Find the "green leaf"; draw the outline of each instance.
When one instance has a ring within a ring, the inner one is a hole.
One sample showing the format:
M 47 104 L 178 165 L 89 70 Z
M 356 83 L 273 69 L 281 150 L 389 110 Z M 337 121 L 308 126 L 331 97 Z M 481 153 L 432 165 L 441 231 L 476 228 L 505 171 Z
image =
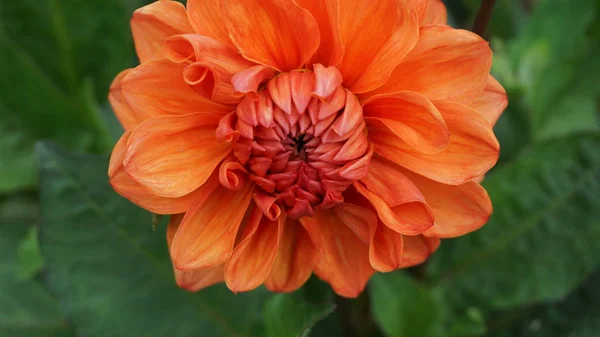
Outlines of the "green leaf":
M 18 190 L 33 189 L 37 182 L 37 176 L 35 168 L 35 156 L 32 150 L 35 141 L 33 136 L 22 126 L 18 118 L 11 113 L 0 103 L 0 134 L 0 157 L 8 160 L 0 160 L 0 194 L 4 194 L 8 192 Z
M 458 239 L 446 241 L 434 256 L 429 267 L 429 274 L 438 284 L 447 298 L 457 309 L 475 305 L 486 310 L 515 307 L 525 304 L 559 300 L 568 294 L 600 264 L 600 170 L 600 138 L 596 134 L 538 145 L 523 151 L 517 159 L 495 171 L 486 178 L 484 184 L 494 204 L 495 211 L 487 225 L 479 231 Z
M 402 272 L 373 275 L 368 288 L 371 297 L 373 316 L 388 337 L 400 337 L 413 336 L 426 337 L 433 336 L 437 337 L 442 335 L 442 319 L 441 304 L 431 290 L 418 283 Z
M 312 327 L 333 312 L 335 306 L 330 303 L 326 303 L 315 305 L 307 302 L 297 294 L 277 294 L 267 301 L 264 312 L 266 329 L 268 337 L 301 337 L 308 336 Z
M 0 306 L 0 336 L 21 337 L 40 336 L 38 337 L 50 336 L 59 337 L 72 335 L 69 325 L 59 311 L 56 300 L 34 279 L 18 277 L 21 267 L 19 261 L 19 243 L 26 239 L 31 230 L 33 224 L 37 221 L 37 206 L 27 198 L 16 197 L 0 202 L 0 246 L 2 250 L 0 257 Z
M 20 241 L 18 251 L 19 270 L 17 272 L 17 277 L 20 279 L 29 279 L 33 277 L 41 271 L 43 264 L 43 260 L 40 252 L 38 240 L 38 232 L 37 227 L 30 227 L 25 237 Z
M 150 214 L 135 206 L 115 193 L 110 186 L 106 175 L 108 163 L 107 157 L 85 154 L 72 154 L 51 143 L 39 143 L 36 148 L 41 171 L 41 194 L 43 221 L 40 231 L 41 250 L 45 260 L 46 276 L 49 287 L 59 298 L 63 310 L 71 320 L 78 334 L 87 337 L 134 336 L 212 336 L 256 336 L 262 332 L 262 311 L 267 293 L 264 289 L 234 295 L 223 285 L 211 287 L 196 294 L 187 293 L 175 285 L 164 232 L 152 231 Z

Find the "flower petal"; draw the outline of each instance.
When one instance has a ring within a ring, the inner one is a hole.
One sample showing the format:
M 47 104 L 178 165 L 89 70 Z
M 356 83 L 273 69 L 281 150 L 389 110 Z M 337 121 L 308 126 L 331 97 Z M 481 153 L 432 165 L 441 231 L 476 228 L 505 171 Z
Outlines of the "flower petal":
M 220 116 L 212 113 L 197 113 L 183 116 L 162 116 L 153 118 L 146 121 L 133 131 L 129 140 L 127 154 L 124 160 L 124 168 L 134 179 L 156 195 L 167 197 L 178 197 L 188 194 L 205 183 L 217 166 L 230 152 L 230 143 L 216 141 L 215 132 Z
M 439 182 L 451 185 L 459 185 L 485 173 L 494 166 L 498 158 L 499 146 L 489 123 L 475 111 L 463 105 L 448 101 L 433 101 L 442 115 L 450 131 L 450 141 L 448 146 L 441 152 L 434 154 L 428 154 L 422 153 L 411 147 L 405 142 L 383 125 L 369 124 L 369 138 L 374 143 L 376 153 L 389 160 L 412 171 Z
M 416 15 L 420 23 L 424 20 L 429 2 L 429 0 L 403 0 L 406 2 L 410 5 L 415 12 Z
M 429 0 L 426 12 L 424 18 L 421 22 L 421 26 L 426 25 L 447 25 L 447 12 L 446 8 L 444 4 L 441 0 Z
M 393 230 L 401 234 L 414 235 L 420 234 L 429 228 L 433 226 L 434 222 L 433 214 L 419 191 L 411 181 L 397 169 L 395 164 L 385 161 L 378 157 L 374 157 L 371 162 L 368 175 L 359 182 L 353 183 L 356 190 L 366 198 L 376 210 L 381 221 Z
M 492 205 L 489 197 L 486 191 L 482 186 L 475 182 L 470 182 L 457 186 L 447 185 L 439 183 L 404 169 L 399 168 L 418 188 L 424 196 L 427 203 L 431 208 L 435 217 L 435 224 L 424 235 L 443 238 L 460 236 L 480 228 L 486 223 L 492 212 Z
M 109 165 L 109 173 L 110 183 L 115 191 L 137 205 L 153 213 L 160 214 L 173 214 L 185 212 L 190 208 L 191 204 L 202 192 L 202 188 L 178 198 L 169 198 L 157 196 L 145 188 L 131 177 L 125 170 L 123 166 L 123 161 L 126 155 L 127 147 L 127 143 L 131 134 L 131 130 L 122 136 L 115 146 L 112 153 Z
M 317 23 L 309 11 L 299 7 L 293 0 L 221 0 L 221 12 L 229 30 L 231 39 L 243 56 L 249 60 L 278 69 L 280 71 L 288 71 L 299 68 L 308 62 L 319 46 L 319 29 Z
M 207 185 L 214 189 L 212 193 L 205 194 L 194 202 L 194 206 L 187 212 L 183 221 L 173 240 L 171 250 L 171 256 L 176 267 L 181 270 L 187 270 L 211 267 L 224 263 L 232 254 L 237 233 L 245 214 L 252 199 L 253 188 L 252 184 L 246 184 L 242 190 L 232 191 L 221 187 L 218 178 L 208 182 Z
M 234 109 L 230 107 L 214 102 L 210 98 L 200 94 L 184 81 L 183 71 L 186 65 L 175 63 L 165 59 L 146 63 L 135 68 L 123 79 L 121 84 L 123 94 L 139 121 L 143 121 L 154 116 L 171 115 L 184 115 L 199 112 L 212 112 L 224 114 Z
M 375 89 L 386 82 L 394 69 L 416 44 L 418 37 L 418 21 L 411 6 L 404 1 L 388 0 L 369 1 L 365 0 L 348 0 L 340 2 L 340 32 L 345 49 L 344 57 L 338 68 L 344 77 L 344 86 L 355 93 L 364 93 Z M 376 17 L 377 24 L 372 23 Z
M 249 222 L 244 231 L 240 244 L 236 247 L 228 261 L 226 262 L 224 271 L 226 284 L 232 292 L 248 291 L 256 288 L 266 281 L 269 275 L 276 257 L 280 238 L 282 233 L 285 217 L 281 217 L 275 221 L 270 220 L 262 215 L 262 210 L 255 208 L 260 221 Z
M 316 211 L 314 217 L 304 217 L 299 220 L 306 229 L 317 246 L 319 257 L 314 269 L 316 274 L 331 285 L 334 291 L 341 296 L 348 297 L 356 297 L 361 293 L 374 271 L 370 264 L 368 254 L 368 248 L 364 241 L 341 219 L 338 212 L 334 209 L 320 209 Z M 371 215 L 364 219 L 371 219 L 376 222 L 375 217 Z M 368 223 L 352 224 L 358 226 L 363 225 L 367 227 Z
M 495 125 L 500 116 L 508 104 L 508 101 L 506 92 L 500 83 L 493 77 L 489 75 L 484 88 L 482 92 L 471 102 L 470 107 L 479 112 L 491 125 Z
M 266 286 L 269 290 L 279 292 L 288 292 L 296 290 L 304 284 L 310 276 L 316 262 L 317 254 L 316 248 L 307 232 L 298 221 L 288 218 L 284 225 L 282 234 L 281 234 L 276 258 L 274 262 L 270 273 L 265 283 Z
M 109 94 L 108 98 L 110 103 L 117 118 L 125 130 L 130 130 L 134 128 L 141 122 L 133 112 L 133 111 L 126 100 L 123 94 L 121 85 L 122 81 L 129 73 L 133 69 L 126 69 L 117 75 L 113 81 L 110 87 Z
M 402 262 L 399 268 L 405 268 L 414 266 L 422 263 L 427 260 L 432 253 L 440 246 L 440 239 L 436 238 L 429 238 L 422 235 L 417 236 L 403 236 L 403 251 Z
M 420 29 L 419 39 L 415 47 L 395 69 L 387 82 L 369 95 L 392 93 L 405 90 L 421 92 L 431 100 L 450 100 L 462 103 L 469 103 L 482 91 L 491 67 L 492 59 L 492 54 L 487 42 L 477 35 L 469 31 L 456 29 L 446 26 L 425 26 Z
M 379 272 L 389 272 L 399 268 L 402 266 L 403 254 L 403 235 L 392 230 L 382 223 L 379 222 L 369 248 L 369 257 L 372 267 Z
M 312 64 L 320 63 L 326 66 L 338 66 L 342 59 L 344 52 L 344 46 L 341 39 L 339 28 L 339 0 L 296 0 L 299 6 L 309 11 L 313 16 L 318 24 L 320 35 L 320 44 L 318 49 L 311 59 Z
M 193 29 L 188 20 L 185 8 L 181 3 L 174 1 L 157 1 L 135 11 L 131 21 L 131 27 L 135 44 L 136 51 L 141 63 L 145 63 L 154 60 L 164 58 L 162 47 L 162 42 L 164 38 L 174 35 L 188 33 L 192 33 Z
M 233 45 L 229 36 L 229 32 L 222 16 L 221 15 L 220 0 L 187 0 L 187 13 L 190 22 L 195 32 L 200 35 L 213 38 L 233 47 Z
M 406 91 L 388 95 L 378 95 L 370 98 L 363 105 L 363 113 L 368 127 L 370 120 L 377 119 L 408 144 L 421 152 L 428 153 L 437 153 L 444 149 L 448 144 L 450 135 L 445 123 L 438 109 L 424 96 L 416 92 L 410 92 Z
M 221 264 L 216 266 L 208 268 L 191 270 L 189 271 L 183 271 L 173 267 L 176 281 L 179 287 L 194 292 L 210 286 L 224 281 L 223 270 L 223 264 Z M 170 249 L 170 247 L 176 232 L 185 214 L 176 214 L 172 216 L 167 229 L 167 242 Z

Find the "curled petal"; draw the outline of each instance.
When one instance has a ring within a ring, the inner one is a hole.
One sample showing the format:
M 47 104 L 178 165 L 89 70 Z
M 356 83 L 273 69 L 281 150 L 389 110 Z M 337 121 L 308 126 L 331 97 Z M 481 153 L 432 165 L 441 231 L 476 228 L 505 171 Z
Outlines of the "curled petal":
M 318 49 L 311 59 L 311 64 L 319 63 L 336 67 L 341 62 L 344 52 L 344 46 L 342 42 L 339 27 L 339 0 L 296 0 L 299 6 L 307 10 L 312 14 L 319 26 L 320 38 L 320 44 Z
M 291 219 L 287 219 L 285 223 L 280 237 L 277 255 L 265 284 L 268 289 L 279 292 L 288 292 L 296 290 L 300 287 L 307 281 L 311 274 L 317 258 L 317 253 L 316 248 L 307 232 L 298 221 Z
M 446 26 L 435 26 L 425 26 L 420 29 L 420 37 L 415 47 L 407 56 L 394 70 L 388 81 L 381 87 L 367 95 L 390 93 L 407 90 L 420 92 L 432 100 L 449 100 L 466 104 L 472 101 L 482 90 L 490 70 L 492 61 L 492 54 L 487 42 L 477 35 L 469 31 L 456 29 Z
M 229 36 L 229 32 L 222 16 L 221 15 L 220 0 L 187 0 L 187 13 L 190 22 L 195 32 L 200 35 L 213 38 L 232 47 L 233 45 Z
M 344 56 L 339 68 L 344 78 L 344 86 L 355 93 L 363 93 L 376 89 L 387 81 L 394 69 L 410 51 L 414 46 L 419 36 L 418 27 L 418 20 L 411 6 L 404 1 L 390 0 L 367 1 L 361 0 L 340 1 L 340 32 L 345 49 Z M 377 18 L 377 25 L 372 22 L 373 18 Z
M 380 272 L 389 272 L 399 268 L 402 266 L 403 254 L 403 235 L 392 230 L 379 221 L 369 248 L 369 259 L 371 264 L 374 269 Z
M 245 184 L 243 189 L 238 191 L 231 191 L 220 186 L 218 179 L 212 179 L 207 184 L 214 192 L 206 193 L 200 198 L 195 201 L 193 206 L 186 214 L 179 229 L 174 237 L 171 248 L 171 256 L 176 267 L 181 270 L 189 270 L 216 266 L 225 262 L 232 254 L 236 237 L 241 223 L 252 199 L 253 189 L 252 184 Z
M 370 264 L 368 256 L 368 248 L 363 239 L 356 232 L 366 232 L 357 230 L 360 226 L 372 226 L 376 224 L 360 223 L 354 223 L 350 226 L 344 222 L 335 209 L 318 209 L 313 217 L 302 217 L 300 221 L 317 246 L 319 256 L 314 269 L 316 274 L 331 285 L 335 292 L 341 296 L 348 297 L 355 297 L 362 292 L 368 280 L 374 272 Z M 362 220 L 369 219 L 377 219 L 373 216 L 365 216 Z
M 265 282 L 270 273 L 276 257 L 285 219 L 284 216 L 276 221 L 270 220 L 263 216 L 259 222 L 253 222 L 248 224 L 245 229 L 240 243 L 235 249 L 230 259 L 226 262 L 224 271 L 226 284 L 233 292 L 244 291 L 248 291 L 256 288 Z
M 214 267 L 184 271 L 178 269 L 174 267 L 174 272 L 177 285 L 182 288 L 194 292 L 207 287 L 224 281 L 223 270 L 223 264 Z M 167 243 L 170 248 L 172 241 L 185 214 L 174 214 L 171 218 L 167 230 Z
M 130 130 L 134 128 L 141 122 L 130 107 L 123 94 L 121 84 L 123 79 L 132 69 L 127 69 L 118 74 L 111 84 L 108 98 L 110 103 L 117 118 L 125 130 Z
M 482 92 L 476 96 L 475 100 L 471 102 L 470 107 L 480 113 L 492 126 L 495 125 L 500 116 L 508 104 L 508 101 L 506 92 L 500 83 L 493 77 L 489 75 L 484 88 Z
M 444 4 L 441 0 L 428 0 L 429 4 L 428 4 L 426 12 L 421 25 L 447 25 L 447 12 L 446 8 Z
M 210 98 L 199 93 L 186 83 L 183 75 L 186 64 L 177 64 L 165 59 L 149 62 L 141 65 L 130 71 L 123 79 L 121 85 L 123 94 L 133 112 L 140 122 L 154 116 L 169 115 L 182 115 L 200 112 L 226 113 L 231 111 L 231 107 L 214 102 Z
M 489 123 L 475 111 L 463 105 L 447 101 L 433 101 L 434 105 L 438 108 L 444 119 L 450 132 L 450 140 L 448 146 L 441 152 L 434 154 L 428 154 L 417 151 L 384 126 L 372 122 L 369 126 L 369 136 L 375 147 L 375 152 L 385 158 L 412 171 L 439 182 L 451 185 L 461 185 L 487 172 L 497 162 L 499 151 L 499 145 Z
M 365 102 L 363 106 L 363 113 L 368 127 L 370 121 L 374 119 L 383 124 L 392 132 L 402 139 L 409 145 L 421 152 L 428 153 L 437 153 L 444 149 L 448 144 L 450 135 L 445 122 L 437 108 L 424 96 L 416 92 L 399 92 L 388 95 L 380 95 L 372 97 Z
M 277 198 L 273 196 L 262 191 L 257 191 L 254 195 L 254 200 L 258 208 L 263 212 L 264 216 L 273 221 L 279 218 L 281 214 L 281 208 L 276 204 Z
M 231 38 L 244 57 L 254 62 L 272 67 L 281 71 L 288 71 L 299 68 L 308 62 L 319 46 L 319 28 L 313 16 L 306 10 L 300 7 L 293 0 L 221 0 L 221 10 L 224 21 L 227 25 Z
M 157 1 L 135 11 L 131 21 L 131 27 L 134 39 L 136 51 L 141 63 L 145 63 L 154 60 L 164 58 L 164 54 L 162 50 L 162 42 L 164 38 L 174 35 L 188 33 L 192 33 L 193 29 L 188 21 L 186 11 L 183 5 L 175 1 Z
M 129 140 L 127 154 L 124 160 L 124 168 L 134 179 L 156 195 L 167 197 L 178 197 L 188 194 L 205 183 L 219 163 L 230 153 L 230 144 L 217 141 L 215 137 L 215 129 L 219 120 L 219 115 L 208 113 L 197 113 L 184 116 L 162 116 L 153 118 L 146 121 L 133 131 Z
M 342 76 L 338 69 L 332 66 L 326 67 L 320 64 L 315 64 L 314 67 L 315 84 L 315 88 L 313 94 L 317 97 L 323 100 L 328 100 L 339 88 L 343 81 Z
M 246 182 L 247 172 L 245 168 L 234 158 L 230 156 L 220 165 L 219 170 L 219 178 L 221 185 L 228 189 L 235 191 L 241 190 Z
M 232 83 L 234 88 L 236 92 L 241 93 L 252 93 L 256 94 L 260 85 L 266 80 L 271 78 L 276 75 L 276 70 L 268 66 L 261 65 L 257 65 L 240 72 L 236 74 L 232 77 Z
M 403 236 L 403 249 L 402 262 L 399 268 L 405 268 L 414 266 L 425 262 L 429 257 L 440 245 L 440 239 L 426 237 L 422 235 L 416 236 Z

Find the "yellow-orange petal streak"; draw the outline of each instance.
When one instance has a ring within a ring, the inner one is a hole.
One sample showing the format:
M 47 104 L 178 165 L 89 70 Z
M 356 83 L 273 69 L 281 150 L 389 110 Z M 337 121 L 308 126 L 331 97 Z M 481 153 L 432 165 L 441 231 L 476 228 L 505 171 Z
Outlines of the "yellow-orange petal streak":
M 130 130 L 136 127 L 140 122 L 133 112 L 133 111 L 126 100 L 122 92 L 121 84 L 123 79 L 132 69 L 126 69 L 117 75 L 113 81 L 110 87 L 109 94 L 108 98 L 110 103 L 117 118 L 125 130 Z
M 471 102 L 470 107 L 474 109 L 482 115 L 491 125 L 495 125 L 501 114 L 507 106 L 508 102 L 506 91 L 502 86 L 492 75 L 488 75 L 488 79 L 482 92 Z
M 207 287 L 224 281 L 223 270 L 224 265 L 222 264 L 214 267 L 184 271 L 178 269 L 173 267 L 177 285 L 182 288 L 194 292 Z M 167 239 L 168 247 L 170 248 L 174 237 L 185 214 L 175 214 L 172 216 L 167 229 Z
M 232 47 L 233 45 L 229 36 L 229 32 L 221 14 L 220 0 L 187 0 L 187 13 L 190 22 L 193 27 L 195 32 L 200 35 L 210 37 L 218 40 Z
M 445 184 L 456 185 L 463 184 L 485 173 L 497 162 L 499 151 L 499 145 L 490 125 L 484 118 L 475 111 L 463 105 L 448 101 L 433 101 L 442 115 L 450 131 L 450 141 L 448 146 L 441 152 L 434 154 L 426 154 L 418 151 L 407 144 L 383 125 L 370 124 L 369 129 L 369 137 L 375 146 L 375 152 L 385 158 L 397 164 L 431 179 Z
M 345 49 L 344 57 L 338 68 L 344 77 L 344 86 L 348 88 L 355 93 L 364 93 L 375 89 L 385 83 L 394 69 L 410 51 L 414 47 L 418 37 L 418 20 L 411 6 L 404 1 L 390 0 L 371 1 L 367 0 L 348 0 L 340 2 L 340 32 Z M 378 21 L 375 25 L 372 20 Z
M 316 248 L 307 232 L 298 221 L 288 218 L 285 223 L 283 229 L 280 239 L 277 255 L 265 284 L 268 289 L 279 292 L 288 292 L 296 290 L 304 284 L 310 276 L 316 262 L 317 254 Z
M 339 0 L 296 0 L 296 3 L 310 12 L 318 23 L 320 34 L 320 44 L 318 49 L 311 59 L 311 63 L 315 64 L 318 63 L 328 66 L 338 66 L 343 57 L 344 51 L 344 46 L 342 42 L 339 27 Z
M 447 25 L 447 12 L 446 8 L 444 4 L 441 0 L 429 0 L 426 12 L 422 21 L 420 25 Z
M 491 67 L 492 59 L 492 53 L 487 42 L 477 35 L 469 31 L 455 29 L 448 26 L 435 25 L 421 27 L 419 39 L 415 47 L 395 69 L 387 82 L 369 95 L 398 92 L 403 90 L 418 91 L 432 100 L 450 100 L 462 103 L 469 103 L 482 91 Z
M 183 116 L 162 116 L 153 118 L 146 121 L 133 131 L 129 140 L 127 154 L 124 160 L 124 168 L 134 179 L 156 195 L 167 197 L 180 197 L 193 191 L 205 183 L 217 166 L 230 152 L 230 144 L 217 141 L 215 137 L 215 132 L 220 116 L 212 113 L 197 113 Z
M 371 120 L 376 119 L 382 123 L 394 133 L 408 144 L 419 151 L 426 153 L 436 153 L 441 151 L 448 145 L 450 133 L 438 109 L 424 96 L 421 93 L 405 91 L 387 95 L 380 95 L 372 97 L 363 104 L 363 110 L 366 122 L 368 127 Z
M 244 188 L 238 191 L 231 191 L 222 187 L 217 178 L 206 183 L 215 188 L 212 193 L 207 193 L 194 202 L 193 206 L 186 214 L 179 229 L 174 237 L 171 249 L 171 256 L 176 267 L 181 270 L 187 270 L 211 267 L 224 263 L 232 254 L 237 233 L 245 214 L 252 199 L 253 189 L 252 184 L 245 184 Z
M 234 292 L 247 291 L 257 288 L 266 280 L 271 270 L 276 257 L 285 219 L 285 217 L 281 217 L 277 220 L 273 221 L 262 215 L 262 211 L 258 209 L 253 210 L 259 213 L 258 219 L 261 221 L 251 222 L 245 227 L 240 244 L 236 247 L 228 261 L 226 262 L 224 271 L 225 275 L 225 281 L 230 290 Z
M 314 217 L 302 217 L 300 221 L 316 244 L 319 256 L 315 268 L 315 273 L 321 278 L 330 284 L 336 293 L 345 297 L 356 297 L 364 288 L 368 280 L 375 271 L 370 264 L 368 256 L 368 245 L 348 225 L 344 223 L 335 209 L 321 209 L 316 211 Z M 363 220 L 372 222 L 376 221 L 376 216 L 366 213 Z M 358 226 L 370 226 L 369 223 L 352 224 Z M 371 212 L 364 208 L 364 212 Z M 375 222 L 370 225 L 374 226 Z
M 205 112 L 226 113 L 232 111 L 231 107 L 214 102 L 210 98 L 200 94 L 184 81 L 183 71 L 186 65 L 164 59 L 150 62 L 141 65 L 132 70 L 123 79 L 121 85 L 123 94 L 133 111 L 140 121 L 156 116 L 169 115 L 184 115 L 199 112 Z
M 134 39 L 136 51 L 141 63 L 143 63 L 158 59 L 164 58 L 162 47 L 162 42 L 164 38 L 174 35 L 188 33 L 192 33 L 193 29 L 188 20 L 185 8 L 181 3 L 174 1 L 157 1 L 135 11 L 131 20 L 131 27 Z
M 483 187 L 475 182 L 468 182 L 462 185 L 455 186 L 442 184 L 398 167 L 396 168 L 405 174 L 419 189 L 425 198 L 426 202 L 431 208 L 435 216 L 435 225 L 425 232 L 425 235 L 443 238 L 455 237 L 463 235 L 473 231 L 479 228 L 485 224 L 492 213 L 492 205 L 489 196 Z
M 288 71 L 299 68 L 308 62 L 319 46 L 319 29 L 316 21 L 308 11 L 300 7 L 292 0 L 221 0 L 221 8 L 223 19 L 227 26 L 233 42 L 246 59 L 275 68 L 281 71 Z

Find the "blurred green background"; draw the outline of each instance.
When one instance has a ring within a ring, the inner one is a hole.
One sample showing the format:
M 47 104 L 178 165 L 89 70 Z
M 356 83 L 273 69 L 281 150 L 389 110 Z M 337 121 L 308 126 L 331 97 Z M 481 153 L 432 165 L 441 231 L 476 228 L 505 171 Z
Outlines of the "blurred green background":
M 364 294 L 356 300 L 337 299 L 325 284 L 314 278 L 295 294 L 277 295 L 262 289 L 234 296 L 222 285 L 192 295 L 175 287 L 162 227 L 153 233 L 150 215 L 115 194 L 107 183 L 107 154 L 122 131 L 106 102 L 109 83 L 120 70 L 136 65 L 129 25 L 130 15 L 144 0 L 1 0 L 0 7 L 0 337 L 74 336 L 97 337 L 230 336 L 241 337 L 334 336 L 444 337 L 497 336 L 591 337 L 600 335 L 600 0 L 498 0 L 487 35 L 495 52 L 493 73 L 508 91 L 510 104 L 495 129 L 502 147 L 500 162 L 484 181 L 496 208 L 490 222 L 480 231 L 455 240 L 446 240 L 428 263 L 413 269 L 374 276 Z M 480 0 L 446 0 L 452 26 L 470 28 Z

